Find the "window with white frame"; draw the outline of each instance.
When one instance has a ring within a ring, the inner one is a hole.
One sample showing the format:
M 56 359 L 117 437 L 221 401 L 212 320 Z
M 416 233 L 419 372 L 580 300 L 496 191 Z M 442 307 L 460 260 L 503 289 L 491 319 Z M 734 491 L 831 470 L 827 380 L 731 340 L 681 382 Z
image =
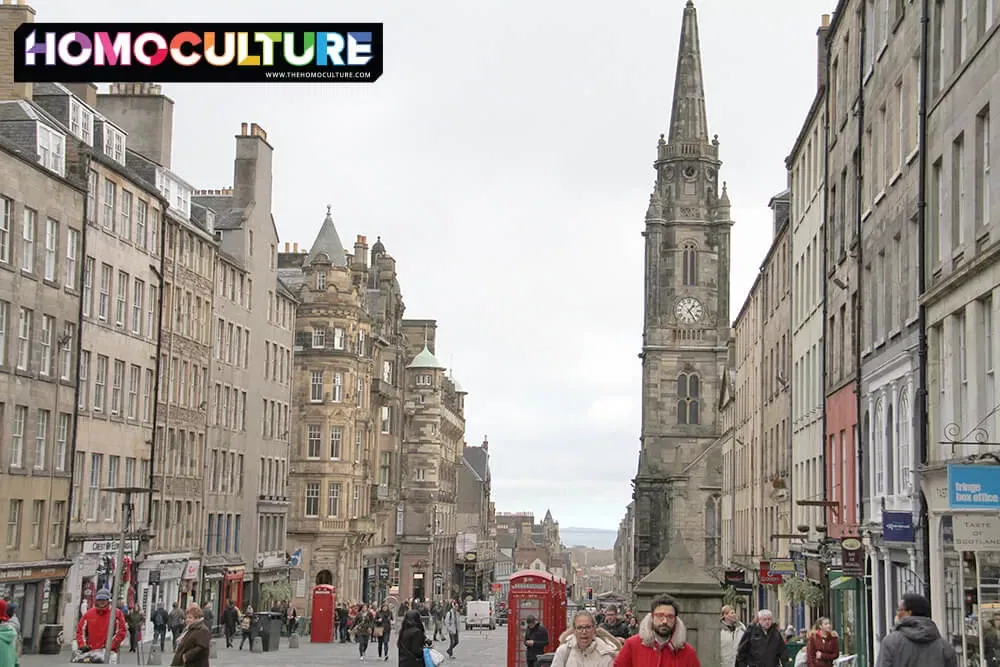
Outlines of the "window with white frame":
M 68 227 L 67 232 L 67 240 L 65 270 L 65 287 L 72 289 L 77 289 L 78 282 L 77 273 L 78 262 L 77 258 L 80 248 L 80 231 Z
M 105 407 L 106 393 L 106 388 L 108 369 L 108 357 L 104 355 L 97 355 L 97 365 L 95 377 L 94 398 L 94 403 L 93 407 L 95 412 L 103 412 Z
M 145 283 L 141 280 L 135 277 L 133 287 L 132 318 L 132 332 L 137 335 L 142 335 L 143 308 L 145 293 Z
M 320 290 L 321 291 L 326 289 L 326 272 L 323 270 L 318 270 L 315 277 L 316 290 Z
M 344 349 L 345 338 L 344 333 L 344 329 L 340 328 L 334 328 L 334 339 L 333 343 L 334 349 L 340 350 Z
M 112 266 L 102 263 L 99 288 L 98 319 L 102 321 L 107 321 L 109 315 L 110 301 L 110 293 L 112 277 Z
M 428 374 L 421 374 L 416 376 L 416 386 L 428 387 L 433 385 L 433 376 Z
M 138 246 L 143 249 L 147 249 L 147 227 L 148 205 L 144 200 L 140 199 L 136 202 L 135 223 L 135 241 Z
M 72 363 L 72 347 L 75 334 L 75 324 L 69 322 L 65 322 L 60 353 L 61 361 L 61 379 L 65 381 L 71 381 L 73 368 Z
M 316 328 L 312 330 L 312 347 L 315 349 L 321 349 L 325 347 L 325 337 L 326 331 L 322 328 Z
M 104 147 L 104 153 L 109 157 L 122 164 L 125 164 L 126 135 L 120 130 L 111 125 L 109 122 L 105 121 L 103 125 Z
M 364 378 L 359 374 L 356 385 L 356 407 L 362 407 L 363 403 L 364 391 Z
M 133 194 L 129 191 L 122 188 L 120 199 L 120 234 L 127 240 L 132 240 L 132 220 Z
M 116 288 L 117 295 L 116 306 L 116 315 L 115 322 L 118 327 L 124 327 L 126 322 L 127 312 L 127 296 L 130 284 L 130 278 L 129 274 L 123 271 L 118 271 L 118 282 Z
M 49 410 L 38 409 L 37 413 L 36 430 L 36 436 L 34 458 L 34 469 L 41 470 L 45 468 L 47 456 L 47 434 L 49 426 L 50 414 Z
M 392 361 L 384 361 L 383 363 L 382 380 L 391 386 L 393 382 L 393 374 L 394 366 Z
M 359 356 L 365 356 L 365 351 L 366 335 L 364 330 L 359 330 L 358 335 L 358 347 L 357 352 Z
M 46 281 L 54 281 L 56 277 L 56 270 L 58 242 L 59 229 L 58 228 L 58 222 L 50 218 L 47 218 L 45 227 L 43 276 Z
M 308 425 L 307 438 L 307 457 L 311 459 L 316 459 L 320 458 L 321 452 L 321 443 L 322 439 L 321 432 L 321 428 L 319 425 L 312 424 Z
M 13 217 L 14 209 L 14 204 L 12 200 L 6 197 L 0 197 L 0 262 L 7 263 L 11 263 L 11 221 Z
M 16 366 L 17 370 L 24 371 L 29 371 L 31 356 L 31 347 L 33 316 L 33 311 L 29 309 L 21 307 L 19 311 L 18 336 L 18 349 Z
M 11 429 L 11 443 L 10 466 L 14 468 L 22 468 L 24 464 L 23 462 L 24 452 L 24 431 L 28 415 L 28 408 L 25 406 L 15 406 L 14 419 Z
M 46 168 L 61 176 L 65 176 L 65 135 L 39 122 L 37 126 L 37 148 L 39 156 L 39 163 Z
M 331 518 L 339 517 L 339 501 L 341 490 L 341 482 L 329 482 L 328 487 L 328 504 L 327 515 Z
M 338 425 L 330 426 L 330 460 L 340 460 L 342 451 L 343 427 Z
M 331 398 L 332 402 L 338 403 L 342 401 L 343 393 L 343 377 L 341 373 L 336 373 L 333 375 L 332 394 Z
M 122 411 L 122 395 L 125 376 L 125 361 L 115 359 L 113 369 L 111 407 L 111 415 L 121 415 Z
M 141 379 L 141 368 L 137 365 L 131 365 L 128 389 L 127 406 L 127 411 L 126 415 L 128 419 L 133 420 L 137 419 L 138 409 L 138 396 Z
M 77 98 L 70 98 L 70 131 L 82 140 L 89 146 L 93 146 L 94 113 L 89 109 Z
M 86 410 L 89 403 L 89 390 L 90 386 L 89 379 L 89 372 L 91 353 L 86 350 L 81 350 L 80 354 L 78 376 L 79 395 L 78 410 Z
M 390 406 L 381 406 L 380 423 L 381 434 L 390 434 L 391 418 Z
M 36 229 L 37 227 L 37 212 L 25 206 L 23 215 L 22 234 L 22 248 L 21 267 L 26 273 L 34 273 Z
M 0 301 L 0 366 L 6 367 L 9 363 L 7 351 L 7 346 L 10 322 L 10 303 L 6 301 Z
M 51 316 L 43 314 L 42 319 L 40 337 L 40 355 L 39 374 L 49 378 L 52 374 L 53 334 L 54 336 L 55 319 Z
M 311 482 L 306 485 L 305 501 L 304 516 L 311 518 L 316 518 L 319 514 L 320 483 L 316 482 Z
M 55 450 L 53 454 L 53 464 L 57 472 L 64 472 L 66 469 L 66 464 L 68 448 L 68 438 L 71 416 L 69 413 L 60 413 L 57 425 L 55 446 Z
M 109 179 L 105 179 L 104 184 L 103 210 L 102 223 L 104 228 L 113 232 L 115 231 L 116 221 L 117 185 Z
M 310 402 L 323 402 L 324 382 L 323 371 L 311 371 L 310 396 Z
M 91 315 L 92 308 L 93 290 L 95 267 L 95 259 L 92 257 L 86 257 L 85 259 L 81 298 L 82 302 L 83 315 L 87 317 Z

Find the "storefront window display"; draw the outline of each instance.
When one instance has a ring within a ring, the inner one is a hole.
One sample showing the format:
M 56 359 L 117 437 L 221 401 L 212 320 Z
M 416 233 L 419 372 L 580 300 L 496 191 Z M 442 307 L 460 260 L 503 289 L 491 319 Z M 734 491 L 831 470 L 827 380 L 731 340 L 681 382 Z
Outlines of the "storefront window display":
M 1000 552 L 954 552 L 952 538 L 952 516 L 942 516 L 942 541 L 944 545 L 945 605 L 945 617 L 946 636 L 959 655 L 959 664 L 968 667 L 984 665 L 991 667 L 1000 664 L 1000 579 Z

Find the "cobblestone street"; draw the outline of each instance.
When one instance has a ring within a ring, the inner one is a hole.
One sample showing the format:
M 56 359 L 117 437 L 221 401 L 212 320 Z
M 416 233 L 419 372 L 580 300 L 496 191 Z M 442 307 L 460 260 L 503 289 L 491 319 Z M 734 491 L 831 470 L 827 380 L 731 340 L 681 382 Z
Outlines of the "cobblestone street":
M 211 661 L 214 667 L 258 667 L 293 664 L 297 667 L 342 667 L 361 663 L 357 644 L 313 644 L 306 638 L 300 639 L 300 649 L 288 649 L 288 637 L 282 637 L 278 652 L 251 653 L 247 650 L 227 649 L 223 638 L 214 639 L 218 648 L 218 657 Z M 506 664 L 506 626 L 491 632 L 468 631 L 460 634 L 460 645 L 455 649 L 456 659 L 447 661 L 442 667 L 500 667 Z M 65 651 L 59 655 L 24 655 L 21 661 L 22 667 L 50 667 L 69 664 L 70 653 Z M 390 658 L 387 662 L 379 659 L 376 644 L 369 646 L 364 662 L 388 664 L 394 667 L 398 664 L 395 642 L 397 636 L 394 631 L 391 639 Z M 127 649 L 121 653 L 121 665 L 130 666 L 139 664 L 136 654 L 128 653 Z M 167 651 L 162 657 L 163 666 L 168 667 L 172 656 L 168 638 Z M 447 647 L 447 642 L 435 642 L 435 648 L 443 652 Z M 143 647 L 148 652 L 148 643 Z

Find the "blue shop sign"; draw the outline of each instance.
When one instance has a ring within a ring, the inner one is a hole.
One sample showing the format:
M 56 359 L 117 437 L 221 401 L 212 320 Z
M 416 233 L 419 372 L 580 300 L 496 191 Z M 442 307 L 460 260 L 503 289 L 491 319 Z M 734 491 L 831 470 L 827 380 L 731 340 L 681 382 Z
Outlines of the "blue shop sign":
M 1000 510 L 1000 466 L 990 465 L 948 465 L 948 496 L 950 509 Z
M 911 512 L 882 511 L 882 536 L 884 542 L 903 543 L 911 544 L 915 542 L 914 535 L 914 531 L 913 518 Z

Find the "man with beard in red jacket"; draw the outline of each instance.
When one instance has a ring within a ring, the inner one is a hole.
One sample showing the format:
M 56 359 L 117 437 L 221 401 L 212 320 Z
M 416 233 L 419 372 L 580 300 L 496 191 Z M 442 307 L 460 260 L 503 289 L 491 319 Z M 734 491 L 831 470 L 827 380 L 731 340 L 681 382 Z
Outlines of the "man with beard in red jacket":
M 110 605 L 110 592 L 106 589 L 100 589 L 95 596 L 95 605 L 87 611 L 79 621 L 76 632 L 76 637 L 78 649 L 83 652 L 105 648 L 111 613 L 115 614 L 115 629 L 111 647 L 112 652 L 117 653 L 126 636 L 127 630 L 126 622 L 123 612 L 119 609 L 112 609 Z
M 678 607 L 676 602 L 667 596 L 653 601 L 650 612 L 639 625 L 638 633 L 627 639 L 614 663 L 614 667 L 701 667 L 694 648 L 686 642 L 686 627 L 678 617 Z

